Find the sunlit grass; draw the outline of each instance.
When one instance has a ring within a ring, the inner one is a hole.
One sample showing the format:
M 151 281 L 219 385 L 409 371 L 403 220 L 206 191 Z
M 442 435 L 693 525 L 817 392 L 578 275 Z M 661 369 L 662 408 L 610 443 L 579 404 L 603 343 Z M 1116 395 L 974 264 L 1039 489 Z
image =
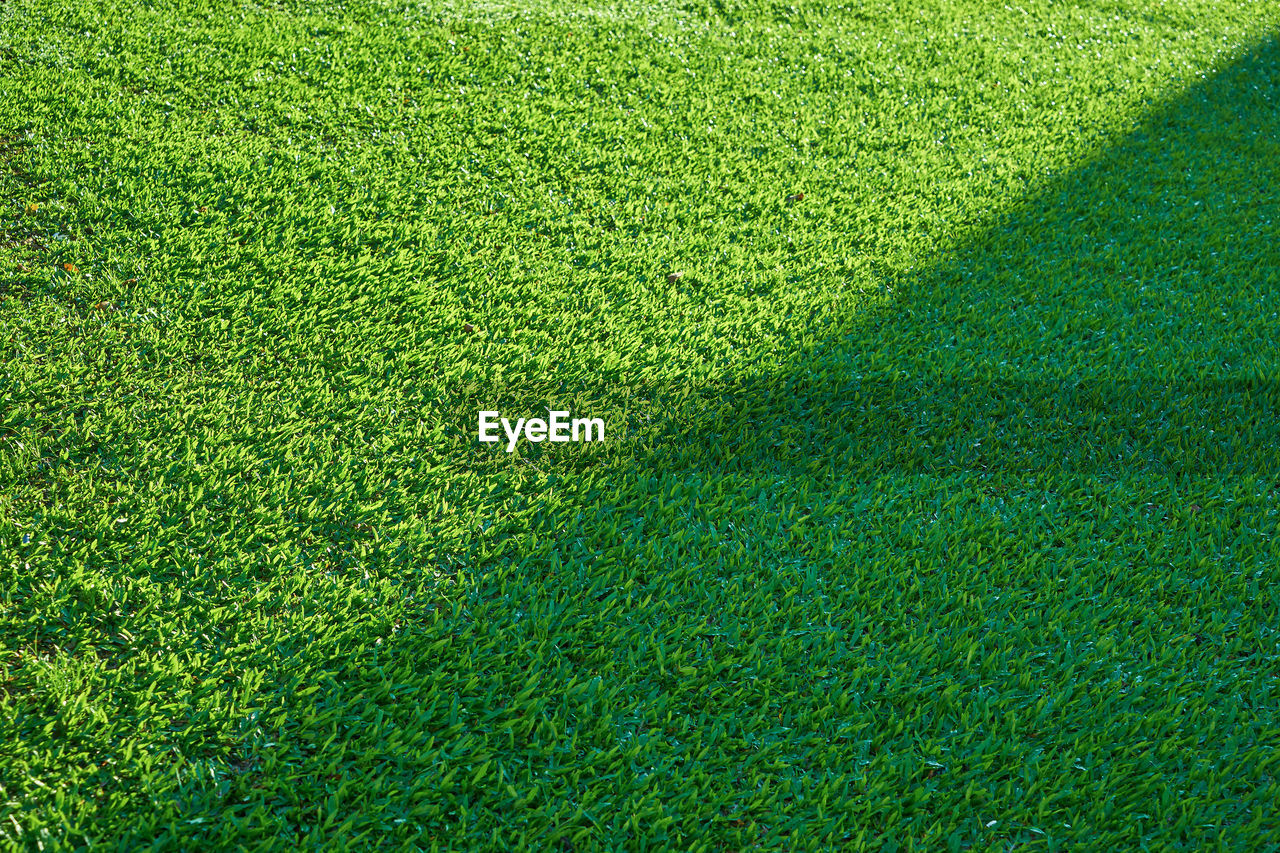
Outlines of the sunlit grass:
M 1271 4 L 1165 3 L 476 3 L 62 4 L 0 5 L 0 834 L 15 847 L 173 849 L 318 845 L 407 849 L 1263 849 L 1280 844 L 1277 562 L 1277 346 L 1280 16 Z M 606 420 L 606 443 L 490 445 L 475 440 L 479 410 L 535 418 L 551 407 Z

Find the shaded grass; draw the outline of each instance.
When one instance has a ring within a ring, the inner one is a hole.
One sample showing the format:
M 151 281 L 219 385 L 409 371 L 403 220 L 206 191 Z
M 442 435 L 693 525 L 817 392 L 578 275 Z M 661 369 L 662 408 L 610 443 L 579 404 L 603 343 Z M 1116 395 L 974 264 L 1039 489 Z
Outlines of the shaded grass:
M 169 848 L 244 845 L 698 848 L 1264 848 L 1277 842 L 1275 295 L 1276 45 L 1257 6 L 979 8 L 940 2 L 929 7 L 629 6 L 120 7 L 115 13 L 50 5 L 5 17 L 5 54 L 23 57 L 23 81 L 1 112 L 37 182 L 4 187 L 13 218 L 33 234 L 76 234 L 4 308 L 3 742 L 20 745 L 0 763 L 11 843 Z M 479 407 L 527 416 L 550 404 L 605 416 L 617 439 L 602 446 L 525 447 L 514 457 L 473 440 Z

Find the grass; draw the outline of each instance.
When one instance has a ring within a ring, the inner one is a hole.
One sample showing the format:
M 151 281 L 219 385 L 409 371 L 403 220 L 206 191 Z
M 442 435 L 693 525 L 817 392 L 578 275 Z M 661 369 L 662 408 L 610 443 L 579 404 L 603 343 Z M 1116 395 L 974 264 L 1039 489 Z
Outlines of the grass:
M 1280 850 L 1280 435 L 1280 249 L 1280 7 L 1264 2 L 762 2 L 166 2 L 21 0 L 0 7 L 0 839 L 13 849 L 539 849 Z M 605 443 L 504 447 L 475 440 L 480 409 L 529 418 L 551 406 L 606 420 Z

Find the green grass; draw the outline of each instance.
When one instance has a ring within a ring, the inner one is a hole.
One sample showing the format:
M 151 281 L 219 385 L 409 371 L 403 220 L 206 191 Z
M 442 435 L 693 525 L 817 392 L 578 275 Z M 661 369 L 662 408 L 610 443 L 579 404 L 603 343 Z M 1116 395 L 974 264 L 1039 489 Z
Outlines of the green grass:
M 1270 2 L 762 2 L 172 2 L 8 0 L 0 14 L 0 840 L 13 849 L 410 849 L 1279 850 L 1280 789 L 1280 6 Z M 551 406 L 606 420 L 604 444 L 521 445 L 513 455 L 475 439 L 480 409 L 528 418 Z

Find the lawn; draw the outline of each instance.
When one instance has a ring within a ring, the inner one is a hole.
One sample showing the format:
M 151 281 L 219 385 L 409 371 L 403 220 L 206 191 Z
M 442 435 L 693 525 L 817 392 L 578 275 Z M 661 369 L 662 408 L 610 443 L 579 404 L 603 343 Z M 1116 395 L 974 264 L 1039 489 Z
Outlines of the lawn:
M 1280 850 L 1280 3 L 1182 0 L 768 2 L 764 0 L 354 0 L 235 2 L 8 0 L 0 4 L 0 844 L 10 849 L 903 850 Z M 603 422 L 603 442 L 480 442 L 478 413 L 545 419 L 550 409 Z

